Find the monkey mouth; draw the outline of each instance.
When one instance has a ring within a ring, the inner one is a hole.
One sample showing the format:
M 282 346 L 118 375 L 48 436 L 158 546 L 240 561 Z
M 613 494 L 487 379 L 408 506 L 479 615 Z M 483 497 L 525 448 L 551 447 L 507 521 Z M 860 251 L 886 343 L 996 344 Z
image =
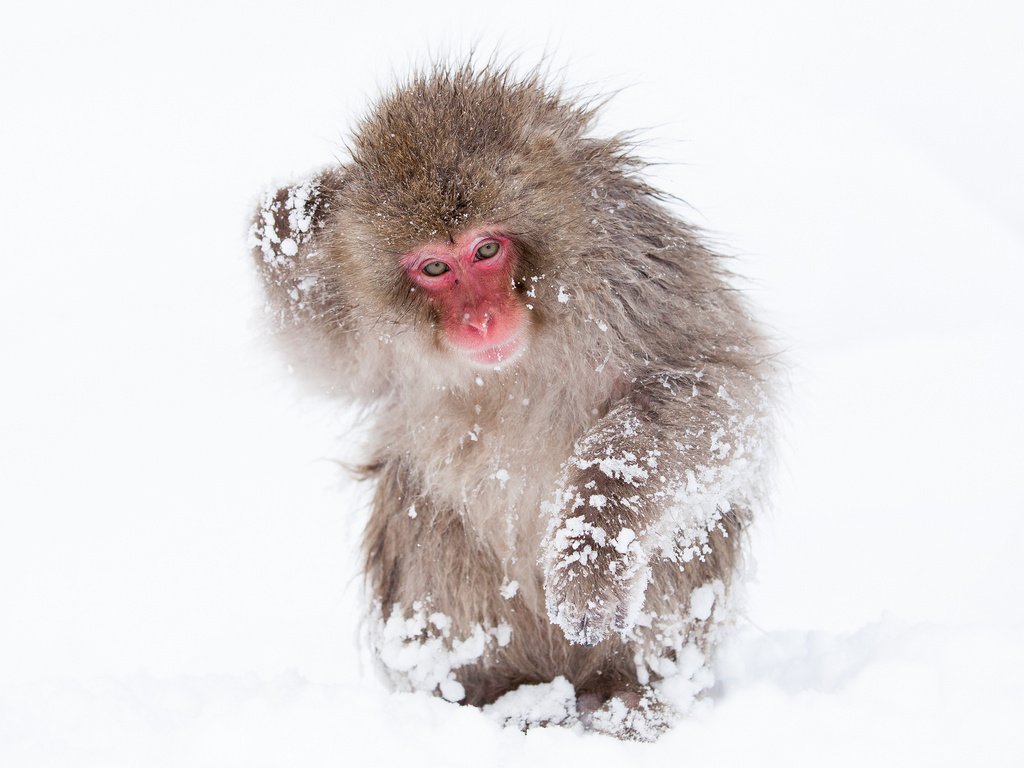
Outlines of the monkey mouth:
M 462 354 L 470 361 L 476 365 L 489 368 L 501 367 L 515 361 L 522 353 L 526 347 L 524 333 L 515 333 L 511 338 L 497 344 L 480 349 L 463 350 Z

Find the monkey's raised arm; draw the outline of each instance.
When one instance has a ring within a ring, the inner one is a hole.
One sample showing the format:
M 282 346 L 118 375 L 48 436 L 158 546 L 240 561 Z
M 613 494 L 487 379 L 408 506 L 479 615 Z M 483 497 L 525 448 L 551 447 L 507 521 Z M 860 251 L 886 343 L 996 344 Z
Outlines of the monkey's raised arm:
M 356 303 L 346 283 L 350 260 L 344 249 L 338 246 L 334 222 L 338 195 L 344 185 L 344 169 L 332 168 L 320 172 L 303 181 L 266 193 L 260 201 L 249 232 L 249 241 L 266 297 L 266 311 L 274 331 L 280 337 L 282 349 L 291 363 L 323 389 L 352 395 L 375 386 L 367 381 L 375 376 L 369 365 L 356 365 L 363 340 L 357 329 Z
M 749 374 L 721 366 L 708 366 L 690 375 L 657 375 L 639 382 L 633 391 L 578 441 L 573 454 L 564 465 L 558 498 L 547 511 L 551 514 L 542 552 L 547 607 L 551 621 L 559 625 L 572 642 L 594 645 L 614 629 L 622 634 L 632 628 L 643 605 L 653 560 L 659 558 L 676 562 L 681 569 L 697 568 L 708 558 L 731 558 L 737 542 L 724 540 L 737 532 L 758 492 L 768 428 L 765 410 L 768 400 L 760 382 Z M 727 574 L 730 568 L 713 568 Z
M 325 225 L 332 208 L 331 197 L 341 179 L 335 174 L 325 170 L 304 181 L 266 193 L 261 200 L 250 229 L 250 244 L 259 274 L 263 280 L 268 302 L 268 309 L 279 326 L 323 323 L 328 309 L 323 293 L 322 256 Z

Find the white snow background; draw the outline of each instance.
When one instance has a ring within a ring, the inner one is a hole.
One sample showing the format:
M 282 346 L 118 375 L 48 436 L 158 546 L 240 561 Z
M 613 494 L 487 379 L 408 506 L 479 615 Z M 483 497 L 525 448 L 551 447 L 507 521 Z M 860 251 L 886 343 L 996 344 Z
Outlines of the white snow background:
M 589 3 L 569 8 L 533 1 L 507 3 L 6 3 L 0 13 L 0 732 L 0 767 L 38 766 L 649 765 L 1024 765 L 1024 619 L 1021 332 L 1024 327 L 1024 12 L 1020 3 Z M 750 541 L 756 568 L 737 633 L 721 654 L 715 694 L 658 743 L 644 746 L 563 729 L 505 730 L 478 711 L 421 695 L 387 693 L 358 643 L 361 597 L 356 548 L 369 490 L 345 478 L 335 462 L 358 449 L 349 413 L 303 390 L 268 348 L 244 234 L 259 190 L 342 156 L 341 140 L 376 92 L 434 54 L 464 52 L 474 43 L 535 62 L 546 52 L 569 84 L 620 91 L 601 119 L 601 132 L 644 127 L 654 181 L 687 201 L 678 207 L 725 245 L 784 348 L 793 374 L 775 511 L 760 521 Z

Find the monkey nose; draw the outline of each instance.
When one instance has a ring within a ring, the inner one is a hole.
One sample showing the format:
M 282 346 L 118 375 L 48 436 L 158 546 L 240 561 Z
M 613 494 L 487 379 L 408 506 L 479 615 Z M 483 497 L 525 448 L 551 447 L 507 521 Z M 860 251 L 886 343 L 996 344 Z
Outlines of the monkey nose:
M 493 316 L 490 311 L 468 310 L 464 311 L 462 319 L 464 324 L 474 329 L 482 335 L 486 335 Z

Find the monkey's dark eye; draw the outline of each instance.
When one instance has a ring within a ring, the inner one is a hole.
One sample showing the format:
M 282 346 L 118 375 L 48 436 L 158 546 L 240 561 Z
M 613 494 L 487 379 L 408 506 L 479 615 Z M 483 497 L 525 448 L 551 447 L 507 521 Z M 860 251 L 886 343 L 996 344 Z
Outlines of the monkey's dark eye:
M 439 276 L 449 271 L 448 265 L 441 261 L 436 260 L 426 264 L 422 269 L 422 272 L 430 276 Z
M 497 254 L 500 247 L 498 242 L 491 241 L 483 244 L 476 250 L 475 256 L 477 260 L 482 260 L 492 258 Z

